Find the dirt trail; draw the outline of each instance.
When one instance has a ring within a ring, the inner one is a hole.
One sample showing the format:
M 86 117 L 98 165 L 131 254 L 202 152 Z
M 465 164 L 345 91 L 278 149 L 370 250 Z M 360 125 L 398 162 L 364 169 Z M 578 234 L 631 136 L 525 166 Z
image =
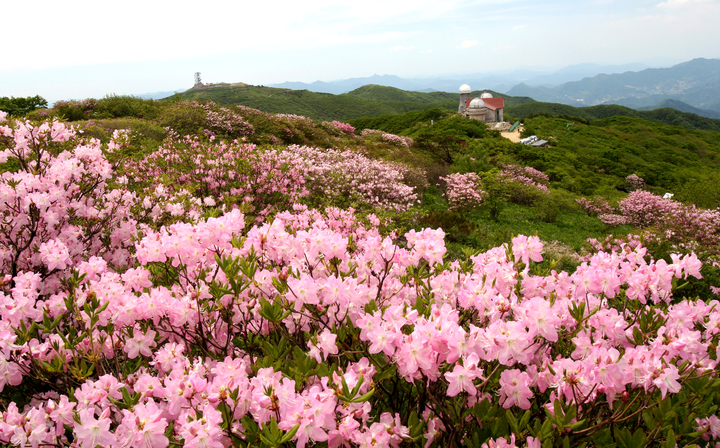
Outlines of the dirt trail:
M 522 126 L 518 126 L 513 132 L 501 132 L 501 136 L 506 138 L 513 142 L 519 143 L 521 138 L 520 135 L 523 129 Z

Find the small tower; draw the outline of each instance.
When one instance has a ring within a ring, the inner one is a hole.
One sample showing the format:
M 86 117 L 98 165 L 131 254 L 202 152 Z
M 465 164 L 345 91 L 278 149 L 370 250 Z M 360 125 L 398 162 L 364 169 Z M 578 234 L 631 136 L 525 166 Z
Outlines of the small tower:
M 459 88 L 460 97 L 460 101 L 459 106 L 458 113 L 463 114 L 465 113 L 467 102 L 471 98 L 472 90 L 468 84 L 464 84 Z
M 194 76 L 195 80 L 194 88 L 199 88 L 204 87 L 204 85 L 201 80 L 201 73 L 199 72 L 195 72 Z

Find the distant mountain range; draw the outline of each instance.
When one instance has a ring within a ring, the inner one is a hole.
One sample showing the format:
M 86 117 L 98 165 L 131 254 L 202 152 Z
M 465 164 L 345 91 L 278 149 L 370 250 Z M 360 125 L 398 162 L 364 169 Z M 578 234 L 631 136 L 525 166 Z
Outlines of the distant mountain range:
M 181 93 L 185 91 L 185 89 L 179 89 L 174 91 L 165 91 L 148 93 L 137 95 L 137 97 L 144 99 L 161 99 L 166 98 L 172 96 L 176 93 Z
M 290 82 L 270 85 L 279 88 L 338 94 L 348 93 L 362 86 L 370 84 L 393 87 L 407 91 L 426 92 L 457 92 L 459 85 L 466 83 L 477 89 L 488 89 L 516 97 L 528 97 L 541 102 L 549 102 L 582 107 L 604 104 L 616 104 L 639 110 L 651 110 L 669 107 L 677 110 L 715 119 L 720 118 L 720 59 L 709 59 L 699 58 L 667 68 L 649 68 L 642 64 L 610 65 L 586 64 L 574 65 L 549 73 L 533 70 L 517 70 L 505 73 L 459 75 L 422 79 L 407 79 L 392 75 L 375 75 L 368 77 L 347 79 L 329 82 L 317 81 L 312 83 Z
M 316 81 L 312 83 L 294 82 L 288 82 L 268 85 L 272 87 L 285 88 L 296 90 L 308 90 L 313 92 L 339 94 L 350 92 L 364 85 L 373 84 L 391 87 L 409 91 L 432 92 L 432 91 L 457 92 L 460 85 L 466 83 L 477 89 L 488 89 L 503 92 L 520 83 L 532 86 L 552 87 L 568 82 L 603 73 L 621 73 L 633 70 L 641 70 L 648 67 L 643 64 L 608 65 L 589 64 L 577 64 L 549 73 L 536 70 L 517 70 L 505 72 L 459 75 L 449 75 L 442 77 L 405 79 L 394 75 L 375 75 L 368 77 L 354 78 L 328 82 L 322 81 Z
M 524 83 L 518 85 L 507 91 L 508 95 L 528 96 L 538 101 L 559 103 L 576 106 L 589 106 L 603 104 L 617 104 L 638 109 L 653 109 L 663 107 L 671 107 L 688 112 L 690 107 L 694 108 L 693 113 L 712 118 L 718 118 L 715 113 L 720 111 L 720 59 L 707 59 L 699 58 L 667 68 L 651 69 L 619 74 L 601 74 L 593 77 L 567 83 L 554 87 L 531 86 Z M 669 104 L 665 100 L 675 100 Z

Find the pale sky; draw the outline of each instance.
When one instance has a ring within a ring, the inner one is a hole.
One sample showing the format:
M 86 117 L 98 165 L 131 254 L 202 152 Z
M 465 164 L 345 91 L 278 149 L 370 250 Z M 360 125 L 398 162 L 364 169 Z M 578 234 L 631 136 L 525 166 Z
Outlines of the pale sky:
M 43 96 L 51 102 L 60 99 L 100 98 L 108 94 L 135 94 L 191 88 L 194 72 L 200 71 L 204 82 L 242 82 L 257 85 L 294 81 L 310 82 L 388 74 L 409 78 L 455 73 L 482 73 L 524 67 L 559 68 L 578 63 L 619 64 L 637 62 L 666 67 L 698 57 L 720 58 L 720 0 L 385 0 L 231 1 L 204 0 L 193 3 L 150 0 L 125 0 L 118 2 L 91 0 L 3 0 L 1 37 L 4 44 L 0 67 L 0 96 Z

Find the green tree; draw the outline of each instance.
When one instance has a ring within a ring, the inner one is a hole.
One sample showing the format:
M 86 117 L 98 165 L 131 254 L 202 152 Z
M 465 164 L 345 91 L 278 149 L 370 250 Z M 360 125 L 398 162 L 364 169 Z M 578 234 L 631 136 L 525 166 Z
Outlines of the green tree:
M 463 146 L 460 142 L 455 134 L 450 132 L 436 132 L 428 131 L 422 133 L 414 139 L 413 148 L 420 151 L 425 152 L 429 154 L 440 161 L 449 165 L 453 164 L 455 157 L 462 154 L 463 150 Z
M 48 104 L 46 100 L 37 94 L 36 96 L 30 97 L 0 97 L 0 109 L 12 116 L 21 116 L 37 109 L 43 109 L 47 108 Z

